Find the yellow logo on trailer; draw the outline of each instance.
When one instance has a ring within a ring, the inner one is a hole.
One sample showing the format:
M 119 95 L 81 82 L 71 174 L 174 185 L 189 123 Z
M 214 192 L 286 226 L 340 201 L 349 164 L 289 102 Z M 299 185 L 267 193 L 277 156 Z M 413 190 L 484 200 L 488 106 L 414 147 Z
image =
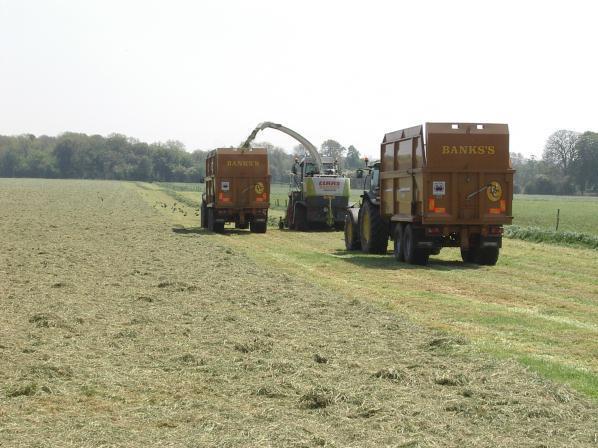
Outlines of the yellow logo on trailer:
M 261 195 L 264 191 L 264 184 L 261 182 L 259 182 L 255 184 L 255 193 L 259 195 Z
M 499 182 L 495 181 L 493 181 L 488 184 L 487 193 L 487 195 L 490 201 L 495 202 L 500 200 L 502 196 L 502 188 Z

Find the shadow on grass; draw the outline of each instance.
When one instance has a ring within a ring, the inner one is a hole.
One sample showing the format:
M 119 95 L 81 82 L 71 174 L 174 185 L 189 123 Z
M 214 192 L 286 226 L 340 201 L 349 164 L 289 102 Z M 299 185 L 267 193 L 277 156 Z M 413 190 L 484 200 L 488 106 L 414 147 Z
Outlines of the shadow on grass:
M 172 232 L 176 233 L 177 234 L 206 234 L 210 233 L 208 230 L 200 227 L 172 227 Z
M 226 236 L 244 236 L 252 234 L 249 230 L 241 229 L 229 228 L 225 228 L 223 232 L 212 232 L 207 229 L 200 227 L 172 227 L 172 232 L 179 234 L 190 234 L 207 235 L 216 234 Z
M 288 228 L 278 229 L 283 232 L 288 232 L 301 234 L 320 233 L 340 233 L 342 232 L 333 228 L 323 227 L 319 227 L 321 228 L 310 228 L 307 230 L 297 230 Z
M 397 262 L 394 258 L 391 251 L 384 255 L 365 254 L 361 252 L 342 250 L 338 249 L 333 254 L 342 260 L 364 268 L 401 270 L 406 269 L 427 269 L 443 271 L 462 270 L 474 270 L 481 267 L 475 264 L 465 263 L 459 260 L 440 260 L 430 257 L 428 265 L 423 266 L 417 265 L 412 265 L 405 262 Z

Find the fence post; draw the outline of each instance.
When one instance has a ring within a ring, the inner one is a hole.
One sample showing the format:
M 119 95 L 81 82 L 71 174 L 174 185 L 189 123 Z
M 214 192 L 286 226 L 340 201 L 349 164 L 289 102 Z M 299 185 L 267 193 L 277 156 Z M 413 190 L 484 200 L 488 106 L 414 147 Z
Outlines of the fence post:
M 560 209 L 557 209 L 556 226 L 555 232 L 556 231 L 558 231 L 559 224 L 560 218 Z

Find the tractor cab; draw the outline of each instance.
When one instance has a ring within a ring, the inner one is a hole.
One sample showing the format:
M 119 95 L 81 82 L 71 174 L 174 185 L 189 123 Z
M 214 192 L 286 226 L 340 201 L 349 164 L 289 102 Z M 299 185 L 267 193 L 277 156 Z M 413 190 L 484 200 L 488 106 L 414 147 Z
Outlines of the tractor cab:
M 356 172 L 356 178 L 363 179 L 363 187 L 364 193 L 361 197 L 367 196 L 367 199 L 374 203 L 379 203 L 380 197 L 380 168 L 381 164 L 378 160 L 369 164 L 367 157 L 365 160 L 365 168 L 359 169 Z

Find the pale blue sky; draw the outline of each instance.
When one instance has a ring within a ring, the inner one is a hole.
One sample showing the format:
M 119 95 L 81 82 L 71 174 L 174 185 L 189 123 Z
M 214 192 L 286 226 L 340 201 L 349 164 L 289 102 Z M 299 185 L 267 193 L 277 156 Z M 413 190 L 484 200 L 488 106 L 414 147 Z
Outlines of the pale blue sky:
M 106 134 L 116 131 L 148 141 L 179 139 L 191 150 L 239 144 L 259 121 L 274 121 L 288 125 L 318 145 L 326 138 L 335 138 L 345 145 L 353 144 L 364 153 L 377 154 L 383 133 L 429 121 L 507 122 L 511 128 L 511 151 L 540 154 L 547 136 L 557 128 L 598 131 L 598 99 L 595 25 L 598 9 L 593 2 L 371 1 L 138 1 L 0 0 L 0 134 L 28 133 L 53 135 L 66 131 Z M 270 129 L 257 137 L 291 149 L 296 142 Z

